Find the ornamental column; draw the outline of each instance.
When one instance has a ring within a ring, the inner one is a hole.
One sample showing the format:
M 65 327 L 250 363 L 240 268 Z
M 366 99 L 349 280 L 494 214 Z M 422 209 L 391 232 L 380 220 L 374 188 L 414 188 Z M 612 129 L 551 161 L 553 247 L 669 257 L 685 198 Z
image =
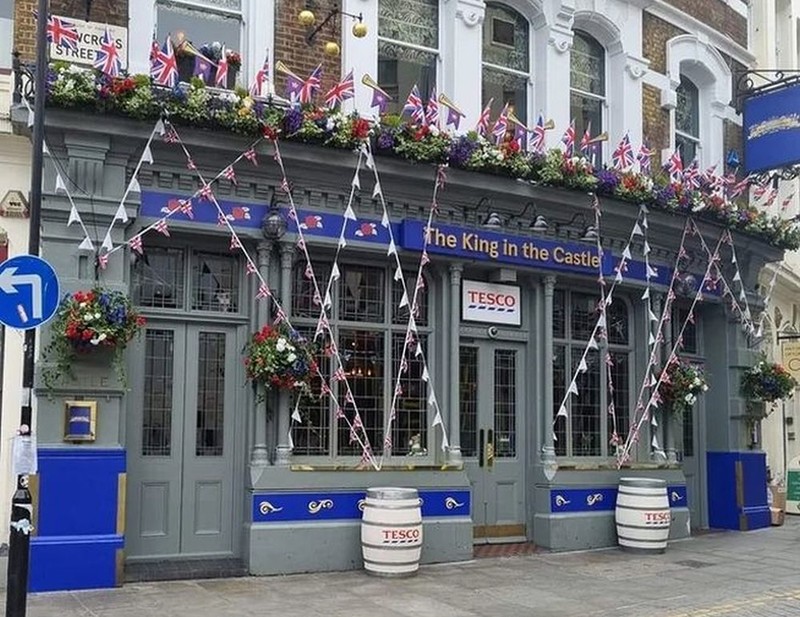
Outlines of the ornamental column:
M 254 443 L 251 455 L 251 466 L 266 466 L 270 464 L 268 450 L 266 443 L 267 415 L 267 406 L 268 402 L 265 396 L 265 400 L 257 402 L 255 412 Z M 257 252 L 257 262 L 260 276 L 266 281 L 269 277 L 269 267 L 273 244 L 270 240 L 258 243 Z M 256 301 L 256 308 L 257 328 L 259 328 L 269 320 L 269 303 L 265 301 Z
M 289 392 L 280 389 L 278 400 L 278 434 L 276 451 L 275 466 L 288 466 L 290 462 L 291 450 L 289 443 L 290 419 L 290 397 Z M 280 247 L 281 253 L 281 270 L 280 301 L 287 318 L 291 317 L 291 294 L 292 270 L 295 246 L 291 243 L 282 243 Z
M 553 307 L 554 289 L 556 281 L 556 276 L 545 276 L 544 281 L 544 334 L 543 338 L 544 344 L 544 398 L 543 411 L 539 415 L 542 437 L 541 460 L 545 476 L 548 480 L 552 480 L 557 470 L 557 464 L 554 446 L 553 413 L 554 404 L 553 397 Z
M 447 453 L 447 464 L 462 464 L 460 444 L 460 393 L 459 389 L 460 379 L 460 308 L 461 280 L 463 268 L 462 264 L 451 264 L 449 268 L 450 278 L 450 330 L 449 377 L 450 383 L 449 436 L 449 447 Z

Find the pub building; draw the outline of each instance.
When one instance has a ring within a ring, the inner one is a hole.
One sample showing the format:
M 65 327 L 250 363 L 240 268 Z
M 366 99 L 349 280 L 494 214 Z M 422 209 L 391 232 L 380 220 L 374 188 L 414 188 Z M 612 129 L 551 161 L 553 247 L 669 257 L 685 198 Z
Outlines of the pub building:
M 242 350 L 252 333 L 275 317 L 269 302 L 256 299 L 257 286 L 210 203 L 194 199 L 194 219 L 177 212 L 169 221 L 169 237 L 151 231 L 143 237 L 143 252 L 115 252 L 104 269 L 96 269 L 92 255 L 76 250 L 80 233 L 66 225 L 70 208 L 50 159 L 46 166 L 42 255 L 57 267 L 65 292 L 102 285 L 127 292 L 148 322 L 126 351 L 128 387 L 118 382 L 108 364 L 84 357 L 74 364 L 76 378 L 38 396 L 39 469 L 30 586 L 36 590 L 113 586 L 127 580 L 244 573 L 257 575 L 360 568 L 360 501 L 369 486 L 416 486 L 423 500 L 425 563 L 471 559 L 475 543 L 527 541 L 554 552 L 615 545 L 614 510 L 616 487 L 621 476 L 661 477 L 669 485 L 673 539 L 709 525 L 708 453 L 738 451 L 748 437 L 739 413 L 737 372 L 750 354 L 742 329 L 716 291 L 705 294 L 684 334 L 683 354 L 704 365 L 712 387 L 683 418 L 646 422 L 625 468 L 617 469 L 608 410 L 608 374 L 613 380 L 618 434 L 626 436 L 648 354 L 642 239 L 633 238 L 632 255 L 608 309 L 607 337 L 587 355 L 588 370 L 577 378 L 578 395 L 568 399 L 566 418 L 556 414 L 597 319 L 599 267 L 609 282 L 640 213 L 638 206 L 600 198 L 602 229 L 596 228 L 591 194 L 454 169 L 447 170 L 431 229 L 417 325 L 431 377 L 424 382 L 420 361 L 411 355 L 392 432 L 393 450 L 380 471 L 359 464 L 361 453 L 325 398 L 304 401 L 299 424 L 292 421 L 289 395 L 270 393 L 264 402 L 245 380 Z M 338 262 L 341 276 L 333 285 L 330 320 L 354 396 L 375 454 L 379 456 L 408 316 L 388 253 L 379 200 L 373 198 L 371 173 L 364 169 Z M 238 183 L 216 182 L 214 194 L 296 329 L 312 336 L 319 315 L 281 183 L 269 143 L 258 146 L 259 167 L 237 165 Z M 75 183 L 103 190 L 81 214 L 86 225 L 106 229 L 152 130 L 151 124 L 115 117 L 113 134 L 90 115 L 54 109 L 47 116 L 48 147 L 70 165 Z M 282 156 L 318 279 L 327 282 L 357 159 L 352 152 L 282 141 Z M 414 285 L 437 168 L 376 155 L 375 162 L 409 286 Z M 113 226 L 115 247 L 164 215 L 173 200 L 191 197 L 198 188 L 181 150 L 156 138 L 151 145 L 154 162 L 139 171 L 140 194 L 127 200 L 128 223 Z M 652 310 L 660 315 L 679 249 L 686 218 L 653 209 L 647 216 L 652 269 Z M 178 127 L 197 168 L 209 178 L 248 147 L 246 141 L 232 135 Z M 689 235 L 670 324 L 680 328 L 708 263 L 698 237 Z M 96 441 L 65 445 L 62 405 L 65 398 L 96 401 Z M 733 232 L 745 288 L 751 288 L 764 262 L 779 260 L 782 252 L 753 237 Z M 449 446 L 445 450 L 427 401 L 429 386 L 435 389 Z M 714 247 L 722 229 L 708 222 L 697 222 L 708 245 Z M 602 359 L 607 350 L 614 363 L 609 374 Z M 674 339 L 667 326 L 663 350 Z

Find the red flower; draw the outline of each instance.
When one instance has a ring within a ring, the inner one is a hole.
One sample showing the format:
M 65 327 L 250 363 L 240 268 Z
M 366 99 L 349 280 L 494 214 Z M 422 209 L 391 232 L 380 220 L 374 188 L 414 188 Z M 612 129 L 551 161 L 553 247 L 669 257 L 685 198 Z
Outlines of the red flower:
M 276 140 L 278 136 L 278 130 L 273 127 L 269 125 L 264 125 L 262 130 L 264 137 L 272 141 Z
M 420 126 L 414 134 L 414 138 L 416 141 L 420 141 L 426 137 L 430 134 L 430 129 L 426 126 Z
M 362 118 L 358 118 L 352 125 L 352 134 L 355 139 L 363 140 L 368 136 L 370 128 L 370 123 L 366 119 Z

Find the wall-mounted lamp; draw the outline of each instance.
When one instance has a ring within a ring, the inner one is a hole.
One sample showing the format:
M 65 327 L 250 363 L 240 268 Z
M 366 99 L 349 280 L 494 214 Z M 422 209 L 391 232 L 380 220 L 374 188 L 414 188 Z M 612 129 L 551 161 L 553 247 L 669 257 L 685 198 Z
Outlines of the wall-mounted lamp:
M 474 209 L 476 214 L 485 209 L 486 216 L 480 219 L 480 225 L 488 229 L 502 229 L 504 225 L 504 222 L 502 218 L 496 211 L 492 210 L 491 201 L 486 197 L 482 197 Z
M 539 214 L 535 202 L 531 201 L 526 204 L 518 219 L 522 220 L 525 216 L 530 208 L 533 208 L 532 219 L 528 226 L 528 230 L 538 233 L 543 233 L 547 231 L 549 227 L 547 220 L 543 215 Z
M 280 239 L 285 233 L 287 229 L 287 223 L 277 204 L 273 198 L 269 211 L 262 221 L 261 226 L 262 234 L 266 239 L 276 241 Z
M 579 237 L 580 241 L 597 241 L 598 237 L 598 233 L 596 225 L 587 223 L 585 214 L 579 212 L 579 213 L 574 214 L 570 220 L 566 222 L 556 222 L 555 225 L 556 233 L 559 233 L 563 227 L 571 227 L 577 223 L 582 227 L 582 231 Z
M 335 5 L 323 19 L 319 25 L 315 26 L 316 16 L 312 10 L 313 6 L 309 3 L 298 15 L 298 22 L 309 29 L 306 36 L 306 40 L 307 44 L 312 45 L 317 35 L 329 24 L 331 24 L 331 32 L 335 35 L 336 27 L 331 22 L 336 16 L 343 15 L 355 20 L 351 31 L 354 37 L 358 38 L 362 38 L 366 36 L 368 31 L 367 25 L 363 22 L 363 13 L 353 14 L 341 10 L 339 6 Z M 324 46 L 325 54 L 331 56 L 338 56 L 340 52 L 339 44 L 334 41 L 327 41 Z

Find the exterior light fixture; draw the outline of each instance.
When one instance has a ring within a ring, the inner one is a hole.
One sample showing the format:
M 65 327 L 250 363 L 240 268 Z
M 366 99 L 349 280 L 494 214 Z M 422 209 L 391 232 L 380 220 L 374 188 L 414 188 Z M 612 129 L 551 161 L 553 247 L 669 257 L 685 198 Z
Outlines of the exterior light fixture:
M 335 23 L 331 23 L 334 18 L 340 15 L 348 17 L 355 20 L 351 31 L 354 37 L 358 38 L 362 38 L 366 36 L 368 32 L 368 28 L 363 19 L 363 13 L 355 14 L 349 13 L 341 10 L 339 6 L 334 6 L 316 27 L 314 25 L 316 21 L 316 16 L 308 4 L 298 15 L 298 19 L 299 23 L 309 29 L 306 38 L 307 44 L 311 45 L 319 33 L 330 24 L 332 33 L 335 34 L 336 30 Z M 333 41 L 327 41 L 324 46 L 324 53 L 329 56 L 338 56 L 340 52 L 339 45 Z
M 533 207 L 533 217 L 528 227 L 529 230 L 537 233 L 543 233 L 547 231 L 549 227 L 546 217 L 538 213 L 537 207 L 535 202 L 531 201 L 526 204 L 518 219 L 523 219 L 530 208 Z
M 482 197 L 479 201 L 474 210 L 477 213 L 486 207 L 486 216 L 481 219 L 481 226 L 490 229 L 502 229 L 504 225 L 504 222 L 502 218 L 497 212 L 492 210 L 491 203 L 487 197 Z
M 287 227 L 286 221 L 277 204 L 273 200 L 268 213 L 262 221 L 261 227 L 263 236 L 269 240 L 277 241 L 285 234 Z
M 559 233 L 563 227 L 573 227 L 576 223 L 582 226 L 582 230 L 579 236 L 580 241 L 597 241 L 599 237 L 598 231 L 595 225 L 587 223 L 585 215 L 579 212 L 573 215 L 569 221 L 555 223 L 556 233 Z

